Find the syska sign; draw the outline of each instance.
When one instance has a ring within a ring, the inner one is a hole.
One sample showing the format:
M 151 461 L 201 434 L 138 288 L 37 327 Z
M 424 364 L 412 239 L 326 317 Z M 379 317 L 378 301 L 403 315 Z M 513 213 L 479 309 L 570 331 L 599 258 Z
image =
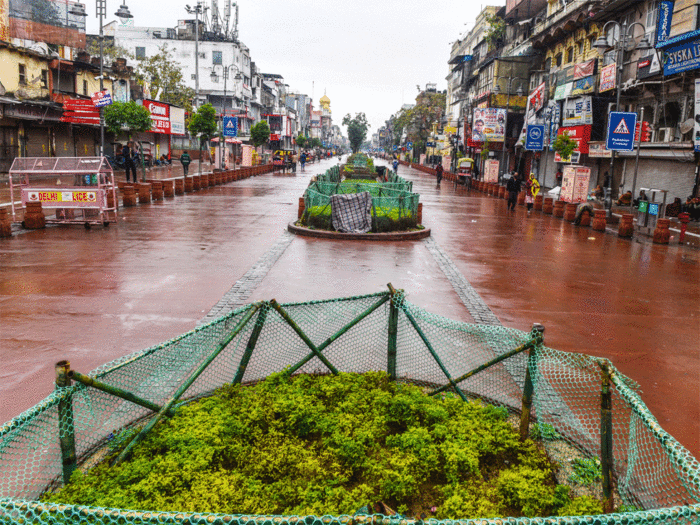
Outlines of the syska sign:
M 697 40 L 667 49 L 667 58 L 664 64 L 664 74 L 665 76 L 690 70 L 696 69 L 700 67 L 700 41 Z

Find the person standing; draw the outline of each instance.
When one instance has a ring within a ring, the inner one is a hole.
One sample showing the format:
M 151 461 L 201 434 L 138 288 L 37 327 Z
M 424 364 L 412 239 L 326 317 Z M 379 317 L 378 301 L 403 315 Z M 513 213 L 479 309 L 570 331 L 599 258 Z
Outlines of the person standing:
M 306 152 L 302 152 L 300 159 L 301 168 L 301 172 L 305 172 L 305 166 L 307 159 L 307 157 Z
M 443 175 L 444 169 L 441 163 L 436 166 L 436 171 L 437 181 L 438 187 L 441 183 L 441 182 Z
M 398 169 L 399 163 L 398 159 L 394 159 L 392 164 L 394 173 L 396 174 L 398 173 Z
M 538 193 L 540 188 L 540 184 L 532 173 L 526 183 L 526 188 L 527 192 L 525 202 L 526 200 L 527 210 L 529 214 L 533 207 L 534 203 L 534 199 Z
M 133 175 L 133 183 L 137 183 L 134 145 L 132 141 L 129 141 L 122 149 L 122 154 L 124 158 L 125 164 L 126 178 L 127 184 L 130 180 L 130 171 Z
M 560 168 L 558 168 L 556 173 L 555 175 L 556 181 L 556 185 L 560 187 L 561 187 L 563 178 L 563 176 L 562 172 Z
M 180 161 L 183 167 L 183 172 L 185 177 L 188 176 L 189 166 L 190 165 L 192 160 L 188 152 L 189 151 L 184 150 L 180 158 Z
M 518 195 L 521 189 L 521 183 L 519 175 L 516 171 L 511 178 L 507 182 L 506 188 L 509 195 L 507 205 L 507 210 L 515 210 L 515 206 L 517 202 Z

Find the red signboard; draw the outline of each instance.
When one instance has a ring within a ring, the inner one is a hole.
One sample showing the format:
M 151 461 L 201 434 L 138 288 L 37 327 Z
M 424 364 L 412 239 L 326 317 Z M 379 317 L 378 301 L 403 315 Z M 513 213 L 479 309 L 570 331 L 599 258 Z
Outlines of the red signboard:
M 271 134 L 269 140 L 272 141 L 279 141 L 280 139 L 280 135 L 278 134 Z
M 79 124 L 99 125 L 100 121 L 100 116 L 99 111 L 93 104 L 91 100 L 83 99 L 66 99 L 63 103 L 64 112 L 60 120 L 64 122 Z
M 580 125 L 578 126 L 560 127 L 557 135 L 567 135 L 578 144 L 574 150 L 584 154 L 589 154 L 589 145 L 592 127 L 591 125 Z
M 172 134 L 171 130 L 169 104 L 150 100 L 144 100 L 143 104 L 149 112 L 151 116 L 152 124 L 151 132 L 163 134 Z

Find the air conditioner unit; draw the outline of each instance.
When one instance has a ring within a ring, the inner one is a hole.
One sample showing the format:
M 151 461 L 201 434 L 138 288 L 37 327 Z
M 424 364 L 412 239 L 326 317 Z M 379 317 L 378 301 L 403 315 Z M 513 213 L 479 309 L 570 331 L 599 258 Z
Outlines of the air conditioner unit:
M 660 128 L 657 132 L 655 137 L 657 142 L 672 142 L 674 139 L 674 129 L 676 128 L 670 127 Z

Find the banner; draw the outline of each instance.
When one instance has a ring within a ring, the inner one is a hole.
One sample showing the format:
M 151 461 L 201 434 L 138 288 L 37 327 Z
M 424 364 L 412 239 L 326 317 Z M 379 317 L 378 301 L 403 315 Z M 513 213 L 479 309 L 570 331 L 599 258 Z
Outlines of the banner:
M 591 135 L 592 127 L 591 125 L 580 125 L 582 126 L 562 127 L 559 131 L 558 135 L 566 135 L 576 143 L 575 151 L 585 154 L 589 154 L 589 144 Z
M 567 99 L 564 108 L 562 126 L 575 126 L 593 123 L 592 98 L 591 96 L 584 96 L 573 99 Z
M 600 74 L 600 80 L 599 93 L 615 89 L 616 85 L 616 62 L 602 68 Z
M 695 96 L 694 109 L 695 117 L 693 141 L 694 141 L 694 151 L 700 151 L 700 79 L 696 78 L 695 81 Z
M 574 75 L 573 80 L 579 80 L 591 76 L 595 74 L 595 69 L 596 59 L 591 59 L 591 60 L 581 63 L 574 65 Z
M 571 96 L 586 94 L 595 92 L 595 76 L 590 76 L 579 80 L 576 80 L 573 84 L 571 92 Z
M 659 3 L 658 14 L 658 22 L 656 36 L 656 45 L 664 43 L 668 40 L 670 33 L 674 3 L 668 0 L 663 0 Z
M 473 110 L 473 117 L 472 140 L 478 142 L 492 141 L 493 142 L 503 142 L 505 137 L 506 109 L 490 108 L 478 108 Z
M 484 162 L 484 170 L 483 181 L 489 183 L 497 183 L 498 181 L 499 161 L 497 160 L 489 159 Z
M 182 108 L 171 106 L 170 109 L 170 118 L 171 134 L 176 135 L 186 135 L 185 122 L 185 110 Z
M 170 114 L 169 109 L 170 108 L 169 104 L 151 100 L 144 100 L 143 105 L 149 112 L 151 116 L 152 124 L 151 132 L 162 134 L 171 134 Z

